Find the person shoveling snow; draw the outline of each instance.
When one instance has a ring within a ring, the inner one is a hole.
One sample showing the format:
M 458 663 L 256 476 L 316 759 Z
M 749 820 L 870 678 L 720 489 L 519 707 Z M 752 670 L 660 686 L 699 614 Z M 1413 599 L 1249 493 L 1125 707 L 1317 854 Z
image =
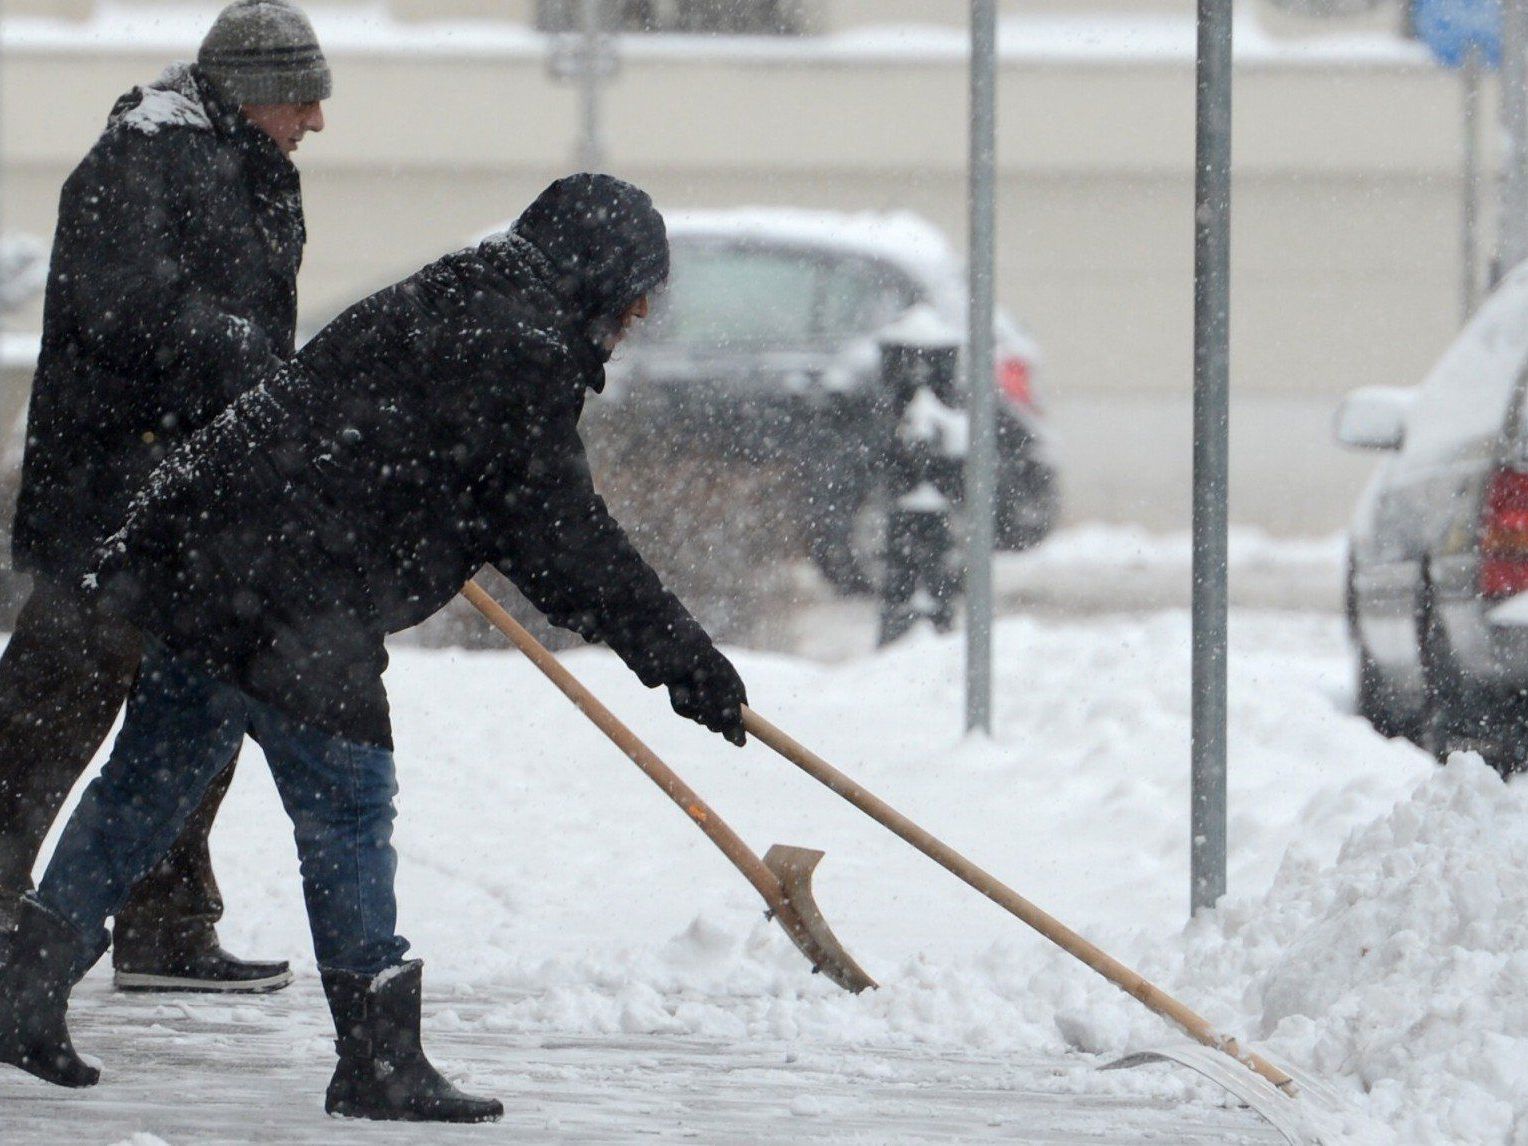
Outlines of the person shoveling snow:
M 664 221 L 644 191 L 605 175 L 575 175 L 552 184 L 506 232 L 434 263 L 344 312 L 277 373 L 238 400 L 155 471 L 80 588 L 92 604 L 127 617 L 152 637 L 139 678 L 159 691 L 151 706 L 135 691 L 112 756 L 70 820 L 37 891 L 25 901 L 11 959 L 0 971 L 0 1059 L 62 1086 L 91 1086 L 99 1073 L 75 1054 L 64 1019 L 69 991 L 105 948 L 103 925 L 135 879 L 157 860 L 246 730 L 262 745 L 295 830 L 313 944 L 335 1024 L 339 1062 L 324 1103 L 329 1113 L 381 1119 L 484 1121 L 502 1116 L 498 1101 L 462 1094 L 434 1069 L 420 1047 L 421 966 L 395 928 L 394 773 L 383 638 L 436 612 L 481 564 L 494 563 L 554 622 L 610 646 L 649 688 L 666 684 L 675 710 L 741 745 L 745 689 L 735 669 L 631 545 L 595 492 L 576 426 L 586 391 L 602 387 L 604 362 L 669 270 Z

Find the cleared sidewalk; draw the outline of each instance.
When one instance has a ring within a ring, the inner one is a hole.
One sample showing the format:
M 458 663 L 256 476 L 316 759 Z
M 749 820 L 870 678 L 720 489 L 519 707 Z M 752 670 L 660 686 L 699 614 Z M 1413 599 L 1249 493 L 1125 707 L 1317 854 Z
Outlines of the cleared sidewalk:
M 502 1098 L 507 1117 L 494 1126 L 454 1127 L 348 1122 L 325 1117 L 320 1100 L 332 1061 L 327 1015 L 317 984 L 305 978 L 280 995 L 239 1001 L 190 995 L 126 996 L 112 991 L 98 968 L 75 994 L 70 1020 L 79 1049 L 103 1060 L 103 1082 L 89 1091 L 63 1092 L 9 1070 L 0 1074 L 0 1140 L 9 1146 L 288 1143 L 546 1142 L 599 1143 L 675 1140 L 733 1144 L 1022 1142 L 1027 1143 L 1271 1143 L 1283 1141 L 1246 1109 L 1220 1106 L 1207 1085 L 1193 1084 L 1182 1103 L 1132 1094 L 1075 1093 L 1075 1064 L 1028 1057 L 924 1054 L 907 1048 L 858 1048 L 828 1053 L 780 1042 L 733 1042 L 647 1035 L 564 1038 L 483 1030 L 476 1021 L 495 1001 L 482 995 L 426 1004 L 426 1041 L 434 1060 L 466 1087 Z

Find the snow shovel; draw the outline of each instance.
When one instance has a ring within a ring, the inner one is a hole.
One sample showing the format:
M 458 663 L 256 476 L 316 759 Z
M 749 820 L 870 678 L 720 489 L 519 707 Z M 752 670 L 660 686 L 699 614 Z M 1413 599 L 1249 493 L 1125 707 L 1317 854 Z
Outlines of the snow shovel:
M 1174 1023 L 1199 1043 L 1230 1056 L 1291 1097 L 1299 1092 L 1292 1076 L 1253 1052 L 1241 1048 L 1233 1038 L 1216 1033 L 1203 1018 L 1014 892 L 744 705 L 742 716 L 746 731 L 977 890 L 1147 1006 L 1151 1010 Z
M 771 847 L 762 861 L 711 808 L 590 692 L 554 656 L 474 581 L 467 581 L 461 594 L 518 648 L 651 779 L 670 797 L 751 883 L 767 904 L 766 916 L 776 920 L 814 968 L 852 994 L 878 985 L 844 949 L 814 903 L 810 875 L 825 853 L 818 850 L 777 844 Z

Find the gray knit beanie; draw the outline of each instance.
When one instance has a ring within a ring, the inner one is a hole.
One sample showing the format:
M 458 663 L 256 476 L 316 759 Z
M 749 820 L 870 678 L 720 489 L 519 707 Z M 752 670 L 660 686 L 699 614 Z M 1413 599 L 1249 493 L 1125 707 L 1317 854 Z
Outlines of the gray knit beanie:
M 197 62 L 203 73 L 230 102 L 238 104 L 301 104 L 329 98 L 331 91 L 331 74 L 308 17 L 288 0 L 237 0 L 222 10 L 200 46 Z

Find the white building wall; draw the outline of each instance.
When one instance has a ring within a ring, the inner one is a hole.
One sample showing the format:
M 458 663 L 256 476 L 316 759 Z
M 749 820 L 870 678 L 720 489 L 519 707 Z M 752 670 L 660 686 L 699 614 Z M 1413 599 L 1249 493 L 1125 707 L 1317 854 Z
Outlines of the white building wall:
M 1370 462 L 1329 445 L 1329 411 L 1349 385 L 1416 380 L 1458 325 L 1458 86 L 1376 25 L 1330 26 L 1360 45 L 1319 52 L 1254 28 L 1237 74 L 1233 337 L 1233 518 L 1286 533 L 1337 529 Z M 1192 0 L 1143 0 L 1090 6 L 1117 31 L 1127 18 L 1156 28 L 1152 41 L 1074 36 L 1067 50 L 1046 55 L 1028 34 L 1078 16 L 1086 0 L 1007 2 L 1000 90 L 999 294 L 1046 348 L 1045 403 L 1065 435 L 1069 518 L 1143 521 L 1159 529 L 1187 523 L 1191 384 L 1193 68 L 1191 36 L 1172 51 L 1159 46 L 1163 20 L 1191 29 Z M 963 241 L 966 84 L 962 23 L 951 0 L 874 4 L 835 0 L 819 14 L 839 32 L 792 42 L 728 40 L 707 50 L 682 37 L 629 37 L 605 106 L 611 169 L 650 188 L 662 207 L 718 207 L 750 203 L 919 211 Z M 500 23 L 443 36 L 431 10 L 457 20 L 502 10 L 529 21 L 531 3 L 393 1 L 392 24 L 358 33 L 357 16 L 378 12 L 375 0 L 329 0 L 309 5 L 337 75 L 327 131 L 300 152 L 311 236 L 301 287 L 308 325 L 513 214 L 572 161 L 577 123 L 576 92 L 547 78 L 542 37 Z M 190 53 L 217 4 L 140 4 L 143 22 L 132 36 L 90 40 L 42 33 L 99 15 L 89 0 L 8 0 L 0 75 L 0 211 L 6 228 L 50 234 L 59 184 L 95 137 L 116 94 Z M 869 26 L 894 11 L 924 29 L 892 36 Z M 1273 32 L 1332 35 L 1326 26 L 1285 20 Z

